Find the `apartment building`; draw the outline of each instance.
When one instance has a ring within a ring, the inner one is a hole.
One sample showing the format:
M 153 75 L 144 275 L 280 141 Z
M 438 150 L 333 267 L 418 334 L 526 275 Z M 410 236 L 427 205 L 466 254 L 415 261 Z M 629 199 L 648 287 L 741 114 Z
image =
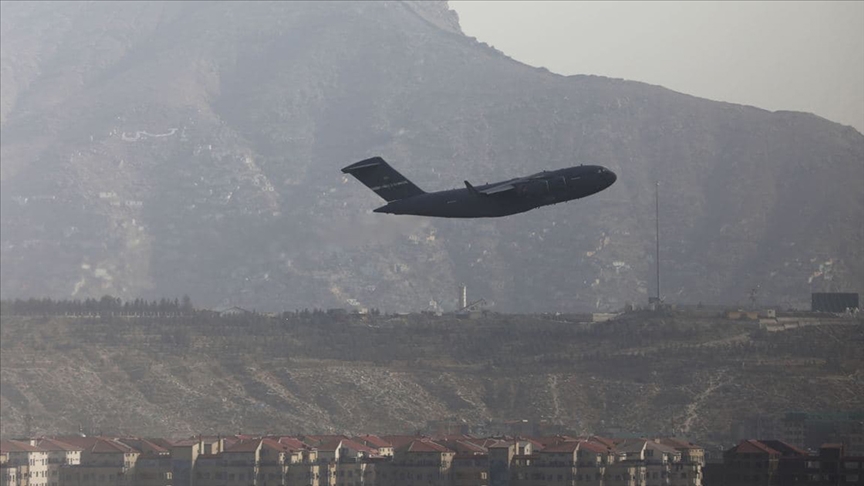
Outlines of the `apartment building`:
M 268 473 L 273 474 L 277 470 L 281 455 L 275 452 L 266 454 L 266 462 L 262 464 L 261 459 L 261 452 L 262 446 L 267 447 L 264 443 L 265 439 L 243 439 L 226 448 L 221 454 L 208 454 L 199 458 L 195 473 L 196 480 L 194 484 L 204 484 L 216 486 L 223 486 L 228 483 L 259 486 L 264 483 Z M 275 479 L 268 482 L 276 485 Z
M 453 486 L 488 486 L 488 472 L 489 462 L 487 449 L 484 447 L 464 438 L 449 438 L 451 439 L 436 440 L 436 442 L 450 450 L 455 452 L 452 463 Z
M 134 482 L 135 486 L 171 486 L 172 482 L 171 459 L 170 450 L 161 445 L 146 439 L 134 438 L 122 438 L 117 441 L 140 452 L 141 453 L 136 462 L 134 474 Z
M 608 468 L 614 461 L 614 455 L 610 447 L 599 442 L 587 440 L 581 440 L 577 442 L 576 457 L 577 468 L 575 472 L 575 480 L 576 484 L 587 486 L 604 486 Z
M 8 481 L 13 481 L 19 486 L 48 486 L 49 477 L 48 472 L 48 452 L 38 447 L 31 445 L 29 441 L 3 440 L 0 444 L 0 457 L 3 457 L 3 464 L 5 468 L 4 474 Z M 11 472 L 14 467 L 15 471 Z
M 18 475 L 19 469 L 16 467 L 6 463 L 2 462 L 0 465 L 0 486 L 20 486 Z
M 816 450 L 824 443 L 843 443 L 846 453 L 853 456 L 859 456 L 864 455 L 864 413 L 859 412 L 829 412 L 821 413 L 787 412 L 781 420 L 783 433 L 782 439 L 786 442 L 798 447 Z
M 137 460 L 141 453 L 137 450 L 109 437 L 92 437 L 66 436 L 56 438 L 60 441 L 82 449 L 81 454 L 80 464 L 76 466 L 70 465 L 62 466 L 60 471 L 61 485 L 66 486 L 131 486 L 135 484 L 135 468 Z
M 381 486 L 449 486 L 453 480 L 452 469 L 455 452 L 427 438 L 416 438 L 405 445 L 394 447 L 394 454 L 391 464 L 382 473 L 380 479 Z
M 23 441 L 3 441 L 0 453 L 2 485 L 29 486 L 31 474 L 54 464 L 60 469 L 56 486 L 474 486 L 701 486 L 701 464 L 705 453 L 695 444 L 675 439 L 633 439 L 616 441 L 598 437 L 476 438 L 465 435 L 445 436 L 437 439 L 415 436 L 358 436 L 355 441 L 345 436 L 261 437 L 238 436 L 231 437 L 198 437 L 176 441 L 158 439 L 91 437 L 71 437 L 34 440 L 32 444 L 43 444 L 46 451 Z M 831 471 L 832 478 L 858 478 L 862 461 L 854 461 L 826 446 L 820 465 L 822 471 Z M 780 456 L 799 454 L 794 448 L 785 444 L 760 443 L 761 447 L 774 451 Z M 29 454 L 40 454 L 31 467 Z M 798 464 L 789 462 L 790 475 Z M 379 453 L 392 449 L 392 456 Z M 46 465 L 36 463 L 44 458 Z
M 353 438 L 354 441 L 365 445 L 375 450 L 377 455 L 385 457 L 393 457 L 393 444 L 378 436 L 374 435 L 362 435 Z
M 56 439 L 48 438 L 35 439 L 30 441 L 31 445 L 35 445 L 48 453 L 48 486 L 59 486 L 61 481 L 61 474 L 64 466 L 74 466 L 80 464 L 83 448 L 69 444 Z
M 656 439 L 655 441 L 661 444 L 671 447 L 680 452 L 682 456 L 681 458 L 682 462 L 696 464 L 704 467 L 705 461 L 705 449 L 701 446 L 685 440 L 669 437 Z
M 847 486 L 864 486 L 864 456 L 848 456 L 841 459 L 840 472 L 840 484 Z
M 812 486 L 835 486 L 839 485 L 864 486 L 864 457 L 847 455 L 843 443 L 823 444 L 820 448 L 818 454 L 812 454 L 780 440 L 746 440 L 725 452 L 722 466 L 718 469 L 718 473 L 705 482 L 705 486 L 727 486 L 750 485 L 781 486 L 791 485 Z
M 295 438 L 291 437 L 280 437 L 277 441 L 281 444 L 287 447 L 286 456 L 287 467 L 286 478 L 286 485 L 291 485 L 320 486 L 319 478 L 320 478 L 318 459 L 318 450 Z

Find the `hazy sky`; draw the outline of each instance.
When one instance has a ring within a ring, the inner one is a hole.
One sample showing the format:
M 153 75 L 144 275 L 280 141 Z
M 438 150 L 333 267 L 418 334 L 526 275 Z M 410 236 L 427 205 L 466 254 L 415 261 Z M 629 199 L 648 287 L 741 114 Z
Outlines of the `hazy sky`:
M 598 2 L 534 1 L 449 1 L 450 7 L 458 12 L 463 31 L 528 65 L 544 67 L 559 74 L 592 74 L 642 81 L 704 98 L 752 105 L 771 110 L 808 111 L 864 132 L 864 1 L 819 2 L 745 1 Z

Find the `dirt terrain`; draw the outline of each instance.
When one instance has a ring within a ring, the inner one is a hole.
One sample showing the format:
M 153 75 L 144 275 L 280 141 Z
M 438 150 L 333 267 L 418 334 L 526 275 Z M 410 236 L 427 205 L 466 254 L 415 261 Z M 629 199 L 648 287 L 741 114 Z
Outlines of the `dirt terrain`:
M 732 424 L 746 417 L 789 411 L 855 410 L 864 407 L 864 326 L 859 319 L 819 319 L 819 324 L 768 333 L 757 324 L 678 314 L 629 313 L 607 323 L 583 323 L 577 316 L 490 315 L 474 320 L 429 315 L 351 316 L 316 312 L 275 316 L 151 318 L 2 317 L 0 366 L 3 437 L 32 433 L 62 433 L 84 428 L 133 434 L 174 436 L 196 433 L 326 432 L 385 433 L 422 430 L 430 420 L 457 420 L 481 429 L 486 423 L 516 419 L 545 420 L 576 433 L 619 431 L 684 435 L 708 443 L 723 443 Z

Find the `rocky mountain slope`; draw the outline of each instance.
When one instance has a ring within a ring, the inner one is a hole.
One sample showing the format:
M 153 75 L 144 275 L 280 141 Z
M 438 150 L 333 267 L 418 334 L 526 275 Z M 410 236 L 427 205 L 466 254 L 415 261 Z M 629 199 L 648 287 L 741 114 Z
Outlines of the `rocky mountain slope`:
M 0 435 L 22 435 L 29 421 L 32 433 L 70 433 L 79 429 L 132 434 L 178 436 L 200 433 L 311 433 L 410 432 L 423 429 L 429 420 L 453 420 L 474 426 L 514 419 L 546 420 L 576 434 L 609 431 L 683 435 L 704 443 L 729 443 L 730 427 L 751 416 L 775 416 L 786 411 L 861 410 L 864 406 L 864 371 L 860 354 L 864 333 L 861 320 L 803 319 L 810 326 L 774 332 L 759 331 L 757 325 L 714 318 L 671 314 L 628 314 L 610 323 L 580 324 L 570 316 L 492 316 L 474 320 L 419 315 L 397 316 L 333 316 L 320 313 L 286 319 L 242 316 L 229 318 L 121 318 L 3 317 L 0 323 Z
M 125 298 L 188 295 L 203 306 L 234 305 L 270 310 L 312 307 L 375 307 L 391 310 L 454 309 L 460 282 L 499 311 L 615 309 L 653 294 L 654 181 L 661 181 L 664 295 L 675 302 L 740 302 L 758 285 L 762 302 L 807 306 L 811 290 L 864 291 L 864 136 L 854 130 L 805 113 L 778 112 L 700 99 L 642 83 L 591 76 L 560 76 L 522 64 L 461 33 L 455 13 L 439 2 L 163 2 L 159 3 L 59 2 L 4 2 L 0 5 L 2 96 L 0 107 L 0 281 L 3 296 L 98 297 L 107 293 Z M 427 191 L 458 187 L 463 179 L 480 183 L 584 163 L 607 165 L 620 176 L 613 188 L 592 198 L 498 220 L 452 221 L 369 214 L 380 202 L 374 193 L 338 172 L 341 167 L 371 155 L 381 155 Z

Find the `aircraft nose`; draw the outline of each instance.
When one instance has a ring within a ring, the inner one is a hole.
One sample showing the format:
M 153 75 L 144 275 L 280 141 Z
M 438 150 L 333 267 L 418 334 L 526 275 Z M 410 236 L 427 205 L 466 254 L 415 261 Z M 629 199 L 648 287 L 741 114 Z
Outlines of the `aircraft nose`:
M 607 169 L 607 172 L 606 177 L 608 185 L 607 187 L 610 186 L 615 183 L 617 179 L 617 175 L 612 171 Z

